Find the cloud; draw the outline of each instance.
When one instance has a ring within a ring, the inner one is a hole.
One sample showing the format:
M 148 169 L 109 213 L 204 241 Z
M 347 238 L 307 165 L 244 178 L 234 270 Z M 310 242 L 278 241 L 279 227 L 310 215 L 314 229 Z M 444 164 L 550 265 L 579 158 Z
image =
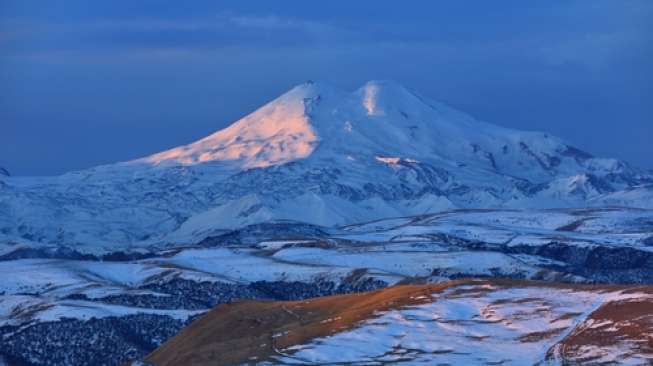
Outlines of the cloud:
M 613 2 L 599 0 L 588 4 L 552 2 L 550 6 L 538 8 L 517 3 L 510 12 L 492 6 L 478 5 L 483 15 L 458 6 L 441 6 L 423 9 L 432 17 L 406 17 L 406 9 L 396 9 L 402 15 L 392 19 L 392 14 L 357 14 L 346 17 L 333 17 L 305 9 L 290 15 L 288 9 L 279 8 L 279 12 L 256 13 L 228 10 L 211 14 L 184 13 L 153 16 L 118 17 L 114 15 L 90 20 L 83 17 L 65 21 L 32 23 L 28 20 L 2 21 L 6 30 L 0 36 L 0 50 L 7 54 L 28 54 L 94 52 L 108 57 L 147 53 L 183 55 L 206 53 L 209 58 L 215 50 L 237 47 L 265 48 L 284 47 L 308 48 L 356 46 L 360 47 L 393 45 L 441 50 L 452 57 L 482 57 L 486 55 L 518 59 L 529 58 L 554 67 L 570 64 L 596 69 L 604 68 L 622 55 L 650 48 L 651 28 L 643 19 L 650 17 L 653 2 L 630 0 L 617 5 Z
M 322 23 L 308 21 L 304 21 L 288 18 L 284 18 L 274 15 L 261 16 L 241 15 L 222 15 L 217 18 L 241 27 L 250 28 L 258 28 L 271 30 L 280 29 L 310 29 L 321 28 L 323 27 Z
M 310 45 L 320 43 L 344 43 L 355 42 L 361 39 L 361 35 L 356 32 L 324 22 L 273 15 L 255 15 L 222 13 L 211 17 L 160 19 L 143 18 L 139 19 L 102 19 L 91 22 L 39 23 L 32 24 L 28 21 L 6 21 L 10 30 L 0 33 L 0 50 L 17 53 L 41 53 L 49 51 L 57 52 L 91 50 L 97 52 L 111 53 L 121 49 L 145 49 L 160 50 L 165 48 L 176 49 L 201 49 L 249 45 L 258 47 L 267 46 Z

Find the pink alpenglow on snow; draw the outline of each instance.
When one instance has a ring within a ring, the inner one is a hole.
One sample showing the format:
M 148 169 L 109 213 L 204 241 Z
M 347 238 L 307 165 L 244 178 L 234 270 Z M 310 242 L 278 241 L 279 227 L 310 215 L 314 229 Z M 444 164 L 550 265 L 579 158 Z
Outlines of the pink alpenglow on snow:
M 305 106 L 304 99 L 310 97 L 314 91 L 310 85 L 301 85 L 294 88 L 274 101 L 270 103 L 226 128 L 191 144 L 175 148 L 139 160 L 137 161 L 158 164 L 167 163 L 189 165 L 213 161 L 232 161 L 239 162 L 243 168 L 257 168 L 281 164 L 309 156 L 317 145 L 318 137 L 311 125 L 305 112 Z

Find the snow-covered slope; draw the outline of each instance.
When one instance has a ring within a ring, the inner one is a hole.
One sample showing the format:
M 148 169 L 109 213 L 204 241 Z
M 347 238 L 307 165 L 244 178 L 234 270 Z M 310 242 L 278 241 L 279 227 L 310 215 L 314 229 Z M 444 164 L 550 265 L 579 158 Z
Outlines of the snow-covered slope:
M 522 281 L 471 280 L 446 282 L 436 285 L 398 286 L 372 292 L 288 302 L 247 302 L 219 306 L 186 328 L 144 359 L 148 362 L 162 366 L 185 364 L 202 365 L 227 365 L 238 364 L 261 365 L 561 365 L 650 365 L 653 360 L 653 346 L 650 341 L 653 325 L 650 310 L 653 305 L 653 290 L 650 286 L 637 288 L 596 286 L 547 285 Z
M 441 294 L 433 295 L 428 303 L 383 312 L 357 325 L 354 329 L 342 331 L 285 349 L 263 365 L 294 365 L 353 364 L 357 363 L 407 365 L 423 364 L 508 365 L 622 364 L 645 365 L 653 361 L 653 349 L 648 342 L 646 333 L 653 329 L 649 316 L 624 315 L 623 324 L 613 309 L 653 307 L 653 295 L 645 292 L 593 291 L 585 291 L 581 288 L 555 288 L 520 286 L 496 286 L 485 282 L 449 289 Z M 598 317 L 599 309 L 613 308 L 610 315 Z M 628 331 L 626 323 L 646 334 Z M 615 337 L 608 341 L 597 340 L 598 336 Z
M 516 131 L 478 121 L 463 113 L 414 93 L 392 82 L 372 80 L 354 92 L 341 91 L 327 85 L 309 82 L 296 87 L 230 126 L 196 142 L 136 160 L 45 178 L 4 177 L 0 190 L 0 241 L 26 245 L 44 243 L 76 247 L 83 251 L 103 251 L 200 240 L 220 230 L 271 220 L 287 219 L 329 226 L 387 217 L 419 214 L 453 208 L 515 207 L 520 208 L 577 207 L 610 205 L 653 207 L 653 175 L 613 159 L 598 159 L 546 133 Z
M 306 113 L 305 99 L 319 96 L 316 88 L 306 87 L 296 87 L 273 102 L 268 104 L 230 126 L 194 143 L 159 153 L 136 161 L 137 163 L 171 165 L 192 165 L 207 162 L 235 162 L 240 170 L 281 164 L 310 156 L 318 143 L 318 136 Z

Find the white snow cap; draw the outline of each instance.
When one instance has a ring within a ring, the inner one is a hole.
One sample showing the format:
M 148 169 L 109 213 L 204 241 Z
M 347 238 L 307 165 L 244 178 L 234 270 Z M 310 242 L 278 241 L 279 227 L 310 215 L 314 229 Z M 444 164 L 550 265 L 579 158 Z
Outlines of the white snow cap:
M 304 159 L 326 159 L 355 162 L 363 164 L 378 163 L 377 156 L 391 156 L 407 161 L 447 161 L 453 164 L 474 165 L 495 170 L 500 169 L 504 173 L 520 175 L 533 162 L 527 160 L 545 159 L 559 154 L 567 146 L 561 140 L 538 133 L 517 131 L 481 122 L 441 103 L 427 99 L 392 81 L 369 81 L 353 92 L 342 91 L 325 83 L 306 82 L 297 86 L 226 128 L 198 141 L 137 160 L 133 163 L 160 165 L 193 165 L 203 163 L 218 163 L 240 170 L 273 166 Z
M 305 100 L 316 97 L 319 93 L 315 83 L 306 83 L 295 87 L 278 98 L 226 128 L 191 144 L 165 151 L 139 160 L 156 164 L 169 163 L 176 163 L 188 165 L 213 161 L 240 161 L 245 168 L 263 167 L 282 163 L 306 157 L 311 154 L 317 144 L 318 137 L 307 117 Z

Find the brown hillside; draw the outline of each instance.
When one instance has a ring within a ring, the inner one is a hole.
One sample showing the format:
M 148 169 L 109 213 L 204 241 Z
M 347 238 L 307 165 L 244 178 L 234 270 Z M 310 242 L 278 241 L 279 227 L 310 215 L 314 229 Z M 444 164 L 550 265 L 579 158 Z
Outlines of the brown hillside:
M 455 288 L 449 296 L 479 297 L 492 288 L 459 287 L 466 284 L 490 284 L 495 287 L 532 286 L 566 288 L 597 291 L 634 290 L 653 294 L 653 287 L 550 284 L 527 281 L 501 280 L 458 280 L 439 284 L 417 285 L 399 285 L 372 292 L 325 297 L 301 301 L 278 302 L 250 301 L 220 305 L 193 323 L 148 356 L 145 361 L 159 366 L 186 365 L 232 365 L 268 359 L 275 354 L 282 355 L 283 350 L 293 345 L 304 344 L 315 338 L 326 336 L 351 328 L 361 321 L 372 317 L 377 312 L 430 301 L 432 294 L 451 288 Z M 637 352 L 653 352 L 650 337 L 653 332 L 653 302 L 634 301 L 626 303 L 607 303 L 592 314 L 592 318 L 604 320 L 622 321 L 624 317 L 636 323 L 623 328 L 620 337 L 626 340 L 631 339 L 637 343 Z M 614 338 L 588 330 L 577 329 L 549 352 L 549 357 L 556 355 L 564 359 L 577 359 L 579 347 L 584 344 L 600 346 Z
M 424 301 L 433 293 L 454 286 L 459 285 L 462 281 L 452 281 L 444 284 L 418 285 L 402 285 L 366 293 L 331 296 L 302 301 L 276 302 L 252 301 L 220 305 L 193 323 L 148 356 L 145 361 L 161 366 L 172 365 L 226 365 L 242 363 L 254 358 L 259 360 L 264 359 L 280 350 L 295 344 L 300 344 L 317 337 L 324 336 L 349 328 L 358 322 L 370 317 L 376 312 Z

